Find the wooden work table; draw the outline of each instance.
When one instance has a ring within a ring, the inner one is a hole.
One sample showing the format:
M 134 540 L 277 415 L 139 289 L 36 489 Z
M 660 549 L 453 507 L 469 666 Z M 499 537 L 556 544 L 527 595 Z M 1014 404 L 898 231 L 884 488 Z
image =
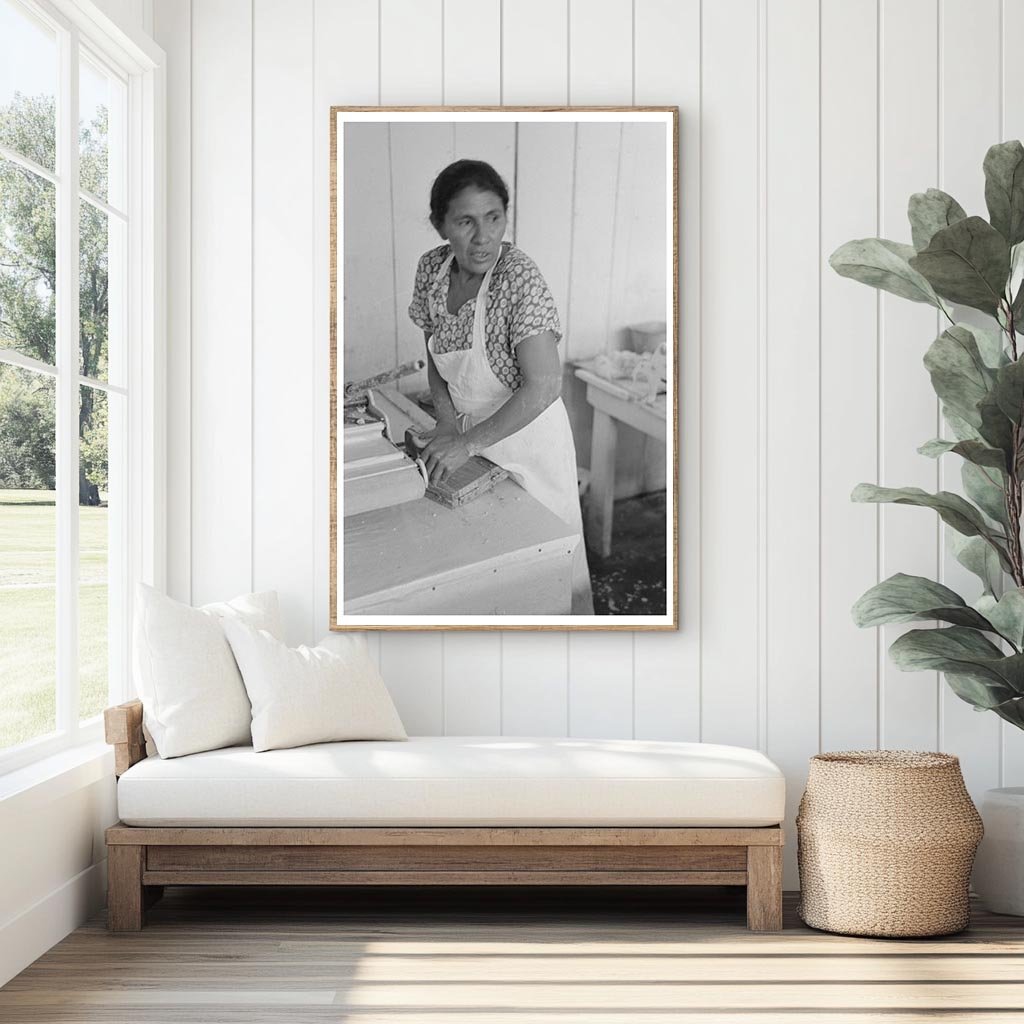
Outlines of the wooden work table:
M 615 489 L 615 474 L 618 425 L 622 423 L 664 443 L 667 437 L 667 396 L 661 393 L 652 403 L 640 400 L 628 390 L 584 368 L 576 368 L 575 375 L 587 385 L 586 397 L 593 410 L 593 427 L 590 464 L 591 482 L 584 508 L 585 525 L 588 541 L 592 548 L 607 557 L 611 551 Z
M 343 518 L 343 608 L 345 615 L 567 615 L 571 613 L 572 560 L 580 535 L 510 479 L 504 479 L 492 490 L 454 509 L 425 497 L 355 513 Z M 434 427 L 434 420 L 393 387 L 380 390 L 374 407 L 386 418 L 392 437 L 404 437 L 407 426 L 426 431 Z
M 508 478 L 490 492 L 461 507 L 450 510 L 426 497 L 344 518 L 343 534 L 344 614 L 447 615 L 562 615 L 571 613 L 572 556 L 581 536 Z

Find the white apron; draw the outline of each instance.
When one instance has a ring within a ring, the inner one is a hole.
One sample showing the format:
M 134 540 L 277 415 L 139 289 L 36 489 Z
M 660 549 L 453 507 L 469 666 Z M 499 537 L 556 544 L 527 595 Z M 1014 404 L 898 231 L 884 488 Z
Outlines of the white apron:
M 573 562 L 573 614 L 593 615 L 593 602 L 585 548 L 578 488 L 575 445 L 564 404 L 560 397 L 532 421 L 514 433 L 481 451 L 482 455 L 503 468 L 526 491 L 580 534 Z M 435 352 L 432 336 L 427 344 L 438 372 L 445 381 L 458 417 L 459 430 L 463 432 L 494 414 L 515 393 L 499 380 L 491 368 L 486 351 L 486 319 L 487 295 L 496 260 L 484 277 L 475 300 L 472 342 L 470 348 L 444 353 Z M 439 301 L 447 305 L 447 290 L 444 286 L 454 254 L 448 254 L 431 289 L 441 289 Z

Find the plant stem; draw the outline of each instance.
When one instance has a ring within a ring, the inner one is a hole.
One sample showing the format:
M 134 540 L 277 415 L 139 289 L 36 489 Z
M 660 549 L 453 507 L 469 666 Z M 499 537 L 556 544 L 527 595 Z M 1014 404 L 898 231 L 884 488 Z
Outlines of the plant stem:
M 1018 454 L 1021 450 L 1022 433 L 1020 420 L 1024 414 L 1022 410 L 1013 426 L 1012 435 L 1012 451 L 1007 477 L 1004 501 L 1007 518 L 1007 538 L 1014 582 L 1018 588 L 1024 587 L 1024 561 L 1021 550 L 1020 525 L 1022 506 L 1021 482 L 1018 471 Z M 1007 328 L 1013 361 L 1018 359 L 1013 311 L 1011 306 L 1007 305 Z

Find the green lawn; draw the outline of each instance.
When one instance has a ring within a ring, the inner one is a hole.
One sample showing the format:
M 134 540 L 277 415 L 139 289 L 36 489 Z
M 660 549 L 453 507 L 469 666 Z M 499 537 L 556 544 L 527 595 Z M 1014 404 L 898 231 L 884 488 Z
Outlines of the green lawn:
M 53 491 L 0 490 L 0 751 L 55 729 L 56 567 L 56 505 Z M 100 713 L 107 703 L 107 508 L 80 507 L 79 664 L 82 720 Z

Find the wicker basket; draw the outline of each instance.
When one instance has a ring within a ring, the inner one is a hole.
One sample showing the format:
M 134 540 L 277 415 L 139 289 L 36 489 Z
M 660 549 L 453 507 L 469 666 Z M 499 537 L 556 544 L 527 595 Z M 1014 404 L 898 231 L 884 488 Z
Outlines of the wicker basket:
M 969 881 L 975 852 L 983 834 L 982 821 L 964 786 L 957 757 L 948 754 L 901 751 L 852 751 L 821 754 L 811 758 L 808 782 L 797 816 L 799 873 L 801 886 L 800 917 L 812 928 L 850 935 L 903 937 L 944 935 L 964 930 L 969 922 Z

